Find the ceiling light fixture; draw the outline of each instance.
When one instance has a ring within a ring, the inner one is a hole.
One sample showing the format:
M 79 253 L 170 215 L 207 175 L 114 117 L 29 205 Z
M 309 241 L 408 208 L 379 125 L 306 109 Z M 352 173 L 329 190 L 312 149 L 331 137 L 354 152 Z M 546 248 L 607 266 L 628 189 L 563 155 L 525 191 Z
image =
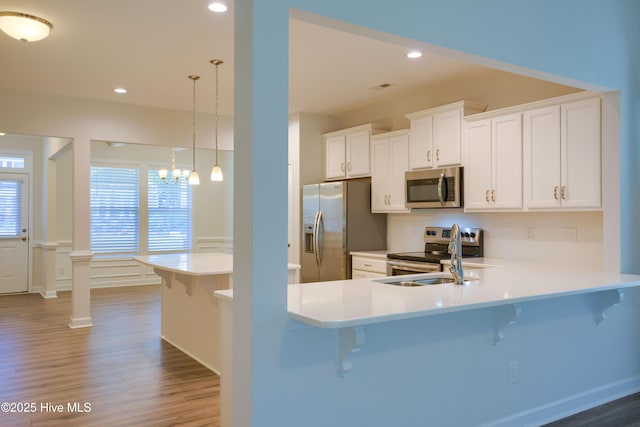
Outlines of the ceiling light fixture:
M 208 9 L 213 12 L 218 13 L 222 13 L 227 12 L 228 8 L 226 4 L 222 2 L 214 2 L 210 4 L 209 3 Z
M 125 94 L 127 93 L 127 89 L 119 87 L 114 89 L 114 92 L 120 94 Z
M 422 57 L 422 53 L 419 51 L 411 51 L 405 56 L 410 59 L 416 59 Z
M 169 177 L 169 170 L 165 169 L 160 169 L 158 172 L 159 177 L 163 183 L 167 184 L 172 183 L 178 183 L 180 179 L 184 177 L 186 179 L 190 174 L 190 170 L 183 170 L 176 168 L 175 163 L 175 152 L 180 150 L 173 148 L 171 150 L 171 160 L 170 171 L 171 173 Z
M 0 11 L 0 29 L 8 35 L 18 40 L 29 42 L 37 41 L 47 37 L 53 27 L 51 23 L 44 19 L 31 15 L 25 13 Z
M 219 65 L 223 64 L 223 61 L 218 59 L 213 59 L 209 61 L 215 66 L 215 85 L 216 89 L 215 96 L 215 158 L 215 164 L 212 169 L 210 177 L 211 181 L 223 181 L 223 173 L 221 168 L 218 163 L 218 142 L 219 120 Z
M 201 77 L 196 75 L 191 75 L 187 77 L 193 81 L 193 112 L 192 145 L 193 156 L 192 159 L 192 170 L 189 176 L 188 183 L 191 185 L 199 185 L 200 181 L 199 176 L 196 170 L 195 163 L 196 139 L 196 101 L 195 97 L 196 91 L 196 81 Z

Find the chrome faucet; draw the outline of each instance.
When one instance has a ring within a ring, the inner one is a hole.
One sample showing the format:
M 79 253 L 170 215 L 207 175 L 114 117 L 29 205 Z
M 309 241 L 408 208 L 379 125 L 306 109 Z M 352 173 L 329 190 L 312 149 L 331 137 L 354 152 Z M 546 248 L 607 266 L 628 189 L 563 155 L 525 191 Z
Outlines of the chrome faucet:
M 456 285 L 462 285 L 464 282 L 464 274 L 462 262 L 462 252 L 461 231 L 458 224 L 453 224 L 451 230 L 451 236 L 447 251 L 451 254 L 451 265 L 449 269 L 454 279 Z

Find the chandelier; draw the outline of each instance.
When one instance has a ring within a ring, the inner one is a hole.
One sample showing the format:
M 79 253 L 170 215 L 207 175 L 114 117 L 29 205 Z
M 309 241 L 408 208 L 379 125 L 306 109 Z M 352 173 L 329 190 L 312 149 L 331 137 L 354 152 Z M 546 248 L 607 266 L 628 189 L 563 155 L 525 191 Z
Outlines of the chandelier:
M 170 169 L 161 169 L 158 171 L 158 175 L 161 181 L 166 184 L 173 183 L 178 183 L 181 178 L 186 180 L 190 176 L 190 171 L 187 169 L 183 170 L 176 168 L 175 163 L 175 151 L 176 151 L 173 147 L 171 150 L 171 162 Z

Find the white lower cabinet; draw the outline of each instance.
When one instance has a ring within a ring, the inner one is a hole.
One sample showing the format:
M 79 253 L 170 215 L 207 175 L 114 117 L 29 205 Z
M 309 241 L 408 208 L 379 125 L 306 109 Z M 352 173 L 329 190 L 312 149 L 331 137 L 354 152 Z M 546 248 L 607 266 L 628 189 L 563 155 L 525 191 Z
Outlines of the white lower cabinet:
M 352 255 L 352 279 L 383 277 L 387 276 L 387 267 L 386 258 L 362 255 Z
M 596 209 L 601 207 L 601 115 L 600 98 L 591 98 L 523 112 L 524 173 L 524 193 L 525 207 L 529 209 Z
M 503 116 L 468 122 L 465 126 L 465 143 L 466 157 L 464 182 L 465 186 L 464 199 L 465 210 L 479 210 L 522 209 L 522 116 L 520 112 Z
M 393 212 L 409 212 L 405 205 L 405 173 L 408 169 L 409 155 L 409 130 L 403 130 L 377 135 L 372 138 L 372 188 L 371 210 L 376 213 Z

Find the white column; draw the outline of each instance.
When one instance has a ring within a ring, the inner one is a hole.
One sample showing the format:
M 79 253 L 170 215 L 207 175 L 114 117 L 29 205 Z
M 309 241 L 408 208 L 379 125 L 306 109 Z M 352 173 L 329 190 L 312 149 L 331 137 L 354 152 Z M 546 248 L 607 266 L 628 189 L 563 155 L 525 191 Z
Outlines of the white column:
M 284 1 L 265 2 L 248 0 L 235 3 L 235 54 L 234 79 L 235 117 L 234 140 L 234 251 L 233 282 L 234 296 L 233 319 L 233 365 L 232 369 L 233 393 L 233 418 L 231 422 L 234 427 L 257 427 L 274 425 L 273 414 L 281 410 L 280 396 L 272 392 L 274 384 L 279 383 L 282 366 L 280 347 L 288 320 L 286 307 L 287 291 L 287 201 L 288 71 L 288 26 L 289 10 Z M 222 416 L 223 423 L 230 419 Z
M 56 187 L 57 177 L 56 160 L 45 158 L 44 161 L 45 169 L 43 187 L 44 187 L 42 205 L 43 203 L 42 222 L 43 234 L 44 242 L 41 246 L 43 277 L 44 282 L 41 291 L 42 296 L 46 298 L 53 298 L 57 297 L 56 284 L 56 253 L 58 245 L 57 242 L 56 224 L 57 220 Z
M 90 249 L 90 140 L 86 138 L 76 138 L 73 143 L 73 219 L 72 240 L 73 244 L 72 251 L 69 255 L 72 262 L 72 310 L 69 328 L 91 327 L 92 323 L 90 311 L 90 263 L 92 256 Z

